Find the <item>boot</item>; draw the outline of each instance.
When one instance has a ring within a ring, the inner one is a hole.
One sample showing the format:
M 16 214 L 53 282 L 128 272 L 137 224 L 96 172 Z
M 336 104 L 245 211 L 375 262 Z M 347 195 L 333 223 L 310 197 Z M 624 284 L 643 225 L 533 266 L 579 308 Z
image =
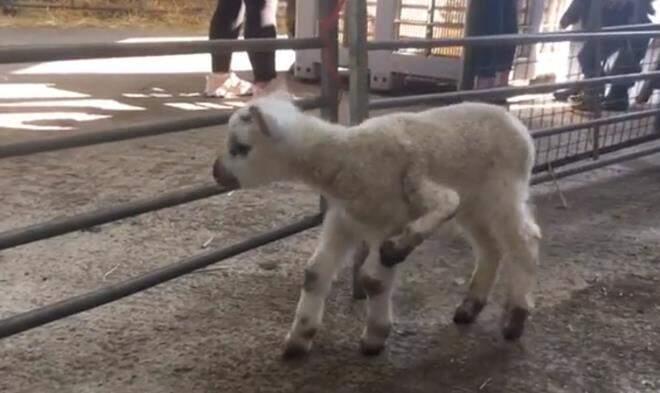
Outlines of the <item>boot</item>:
M 585 91 L 581 95 L 573 97 L 571 104 L 571 108 L 576 111 L 579 112 L 593 113 L 597 111 L 601 103 L 598 95 Z
M 602 106 L 603 110 L 610 111 L 627 111 L 629 108 L 629 101 L 628 88 L 625 86 L 621 86 L 613 85 L 604 100 Z
M 557 91 L 553 93 L 554 98 L 558 101 L 563 102 L 567 102 L 571 96 L 576 96 L 580 94 L 580 90 L 577 88 L 565 88 L 567 89 L 562 89 Z

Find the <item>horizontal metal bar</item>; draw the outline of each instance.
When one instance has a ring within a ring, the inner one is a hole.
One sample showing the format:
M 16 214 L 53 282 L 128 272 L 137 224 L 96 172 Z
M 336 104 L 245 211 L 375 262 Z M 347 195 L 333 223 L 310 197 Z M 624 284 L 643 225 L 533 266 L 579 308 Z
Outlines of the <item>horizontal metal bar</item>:
M 410 9 L 420 9 L 430 11 L 431 9 L 428 4 L 402 4 L 400 7 L 402 11 Z M 459 6 L 444 5 L 440 6 L 433 7 L 435 11 L 456 11 L 461 12 L 465 11 L 465 7 Z
M 547 171 L 551 168 L 555 169 L 564 166 L 588 159 L 594 158 L 594 150 L 591 149 L 586 151 L 549 162 L 535 165 L 532 170 L 534 174 Z M 656 141 L 660 138 L 660 133 L 656 133 L 637 138 L 632 139 L 616 144 L 600 147 L 597 151 L 598 155 L 613 153 L 627 148 L 636 146 L 645 143 Z
M 233 257 L 253 249 L 299 233 L 319 225 L 322 221 L 321 214 L 307 217 L 301 220 L 283 227 L 264 233 L 222 249 L 218 249 L 197 255 L 119 283 L 102 288 L 27 312 L 15 315 L 0 321 L 0 338 L 3 338 L 100 306 L 147 289 L 223 260 Z
M 537 139 L 561 134 L 587 128 L 611 124 L 638 119 L 655 115 L 660 115 L 660 108 L 650 110 L 638 111 L 620 115 L 609 116 L 593 120 L 572 124 L 541 129 L 532 131 L 533 138 Z
M 660 24 L 650 23 L 646 23 L 644 24 L 621 25 L 619 26 L 606 26 L 602 27 L 602 31 L 628 31 L 651 30 L 660 30 Z
M 218 195 L 231 191 L 230 189 L 223 189 L 214 185 L 204 185 L 181 189 L 176 191 L 163 194 L 157 197 L 137 200 L 66 217 L 56 218 L 49 221 L 7 231 L 0 233 L 0 250 L 2 250 L 48 238 L 130 217 Z
M 202 115 L 198 115 L 182 118 L 150 122 L 88 133 L 82 133 L 75 135 L 51 139 L 37 140 L 4 145 L 0 145 L 0 159 L 65 149 L 126 140 L 159 135 L 224 124 L 228 122 L 231 112 L 224 112 Z M 304 109 L 315 109 L 324 104 L 322 97 L 315 97 L 296 101 L 296 105 Z
M 153 56 L 178 55 L 201 53 L 218 53 L 265 50 L 298 49 L 317 49 L 322 47 L 321 41 L 317 38 L 297 38 L 295 39 L 253 39 L 235 40 L 231 39 L 171 42 L 143 43 L 100 43 L 78 44 L 5 46 L 0 48 L 0 64 L 22 63 L 63 60 Z
M 123 13 L 133 12 L 151 14 L 161 14 L 171 12 L 165 9 L 146 8 L 134 7 L 110 6 L 90 6 L 66 4 L 46 3 L 29 2 L 29 3 L 18 2 L 12 5 L 13 7 L 20 8 L 36 8 L 78 10 L 84 11 L 105 12 L 125 12 Z M 204 9 L 200 7 L 191 8 L 191 9 L 186 8 L 184 12 L 199 12 Z
M 598 33 L 590 32 L 552 33 L 524 34 L 509 34 L 486 36 L 477 36 L 458 38 L 428 39 L 411 39 L 389 40 L 369 41 L 366 48 L 371 51 L 378 50 L 391 50 L 411 48 L 424 49 L 428 49 L 438 47 L 453 47 L 470 45 L 475 46 L 489 46 L 507 44 L 514 44 L 519 45 L 539 43 L 570 41 L 577 41 L 630 38 L 644 38 L 660 36 L 660 31 L 654 30 L 649 31 L 626 31 L 602 32 Z
M 652 79 L 660 78 L 660 71 L 653 71 L 653 72 L 629 74 L 602 77 L 557 83 L 551 83 L 513 87 L 505 87 L 477 90 L 470 90 L 442 93 L 426 94 L 392 98 L 373 99 L 370 103 L 370 109 L 383 109 L 418 105 L 428 103 L 486 98 L 495 98 L 512 96 L 526 94 L 539 94 L 551 92 L 560 89 L 572 87 L 584 87 L 604 84 L 614 82 L 623 82 Z
M 535 185 L 554 180 L 582 173 L 587 172 L 607 166 L 651 155 L 660 153 L 660 146 L 655 147 L 607 159 L 599 159 L 598 161 L 588 164 L 582 165 L 578 167 L 552 173 L 536 176 L 532 179 L 531 184 Z
M 445 27 L 452 27 L 454 28 L 461 27 L 464 25 L 461 23 L 439 22 L 431 22 L 415 20 L 399 19 L 395 19 L 393 22 L 394 25 L 399 25 L 422 26 Z

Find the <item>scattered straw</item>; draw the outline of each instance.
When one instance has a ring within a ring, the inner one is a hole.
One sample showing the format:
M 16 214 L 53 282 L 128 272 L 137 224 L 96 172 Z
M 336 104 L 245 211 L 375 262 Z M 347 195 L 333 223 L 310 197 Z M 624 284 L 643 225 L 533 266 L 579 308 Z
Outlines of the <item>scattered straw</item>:
M 113 273 L 119 266 L 121 264 L 118 264 L 116 265 L 103 275 L 102 281 L 106 281 L 109 275 Z
M 487 379 L 480 385 L 479 390 L 482 390 L 491 382 L 492 378 L 489 378 Z
M 566 209 L 570 208 L 565 197 L 559 185 L 559 183 L 555 175 L 554 170 L 551 164 L 548 164 L 548 170 L 551 176 L 553 181 L 553 185 L 554 185 L 562 203 L 562 208 Z

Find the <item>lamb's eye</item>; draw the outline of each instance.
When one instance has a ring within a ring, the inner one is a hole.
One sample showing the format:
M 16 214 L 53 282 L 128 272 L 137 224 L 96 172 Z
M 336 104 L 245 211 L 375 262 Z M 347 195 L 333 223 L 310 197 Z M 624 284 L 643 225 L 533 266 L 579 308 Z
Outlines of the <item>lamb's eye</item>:
M 234 157 L 239 156 L 244 157 L 248 155 L 252 148 L 251 146 L 239 142 L 235 142 L 231 144 L 229 152 L 230 152 L 230 155 Z

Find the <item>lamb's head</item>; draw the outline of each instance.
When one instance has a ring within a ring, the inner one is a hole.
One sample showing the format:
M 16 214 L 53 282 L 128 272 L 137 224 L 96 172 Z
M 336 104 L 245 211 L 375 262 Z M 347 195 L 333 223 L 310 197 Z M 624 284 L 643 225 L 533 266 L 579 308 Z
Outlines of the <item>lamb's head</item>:
M 298 124 L 303 115 L 287 95 L 277 94 L 256 99 L 233 113 L 229 120 L 227 138 L 224 148 L 220 153 L 213 166 L 213 176 L 221 186 L 233 188 L 243 187 L 248 188 L 260 186 L 276 181 L 287 180 L 291 175 L 291 152 L 287 147 L 293 133 L 297 132 Z

